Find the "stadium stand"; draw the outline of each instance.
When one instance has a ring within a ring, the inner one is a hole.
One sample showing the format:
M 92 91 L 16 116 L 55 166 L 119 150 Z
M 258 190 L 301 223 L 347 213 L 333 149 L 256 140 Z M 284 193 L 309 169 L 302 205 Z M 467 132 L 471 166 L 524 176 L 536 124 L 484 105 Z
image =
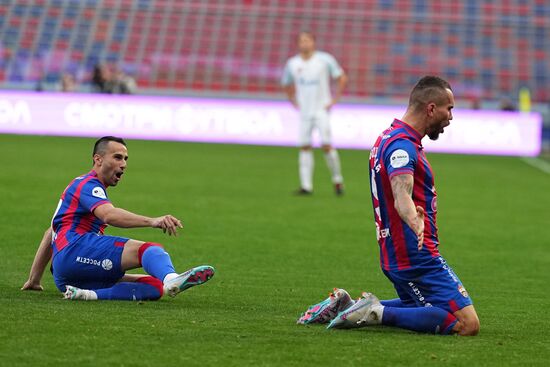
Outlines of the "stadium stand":
M 498 99 L 505 95 L 516 95 L 521 86 L 529 87 L 534 101 L 547 102 L 550 98 L 550 2 L 546 0 L 474 0 L 452 1 L 424 0 L 397 1 L 393 0 L 305 0 L 298 2 L 283 0 L 194 1 L 188 0 L 0 0 L 0 88 L 31 88 L 39 83 L 50 84 L 57 83 L 65 72 L 73 73 L 81 83 L 89 83 L 92 68 L 100 62 L 115 65 L 136 77 L 141 93 L 159 93 L 234 94 L 258 96 L 280 96 L 279 79 L 284 61 L 295 52 L 295 36 L 299 30 L 310 30 L 318 36 L 318 47 L 336 55 L 350 75 L 350 83 L 346 93 L 357 98 L 402 97 L 407 96 L 409 87 L 422 73 L 444 74 L 455 86 L 456 94 L 471 99 Z

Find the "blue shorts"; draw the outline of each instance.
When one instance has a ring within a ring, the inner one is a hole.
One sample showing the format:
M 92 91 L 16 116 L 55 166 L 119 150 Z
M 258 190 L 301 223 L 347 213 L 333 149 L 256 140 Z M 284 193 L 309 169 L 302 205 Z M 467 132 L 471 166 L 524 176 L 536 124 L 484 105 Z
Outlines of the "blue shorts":
M 419 268 L 409 269 L 391 272 L 383 270 L 385 275 L 391 280 L 396 290 L 399 297 L 404 304 L 411 307 L 435 306 L 446 310 L 451 313 L 473 304 L 472 301 L 460 280 L 442 257 L 436 257 L 426 266 Z
M 54 256 L 52 263 L 52 271 L 55 284 L 60 291 L 65 292 L 65 285 L 70 285 L 85 289 L 99 289 L 111 287 L 123 277 L 125 273 L 121 268 L 121 261 L 123 249 L 128 239 L 120 237 L 99 235 L 91 233 L 88 233 L 83 235 L 75 242 L 67 246 Z

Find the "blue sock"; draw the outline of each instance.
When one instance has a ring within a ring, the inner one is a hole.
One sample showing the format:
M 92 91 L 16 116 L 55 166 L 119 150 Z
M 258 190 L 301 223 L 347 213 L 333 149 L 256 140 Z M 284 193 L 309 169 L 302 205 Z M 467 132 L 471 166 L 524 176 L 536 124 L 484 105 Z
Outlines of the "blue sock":
M 383 312 L 382 325 L 393 326 L 414 331 L 435 334 L 450 334 L 454 325 L 456 324 L 457 320 L 453 315 L 443 309 L 436 307 L 415 307 L 407 308 L 385 307 Z
M 382 300 L 380 301 L 383 306 L 393 307 L 397 308 L 401 308 L 412 307 L 403 303 L 401 299 L 399 298 L 395 298 L 397 299 L 386 300 Z
M 158 288 L 150 284 L 135 282 L 122 282 L 116 284 L 110 288 L 99 289 L 94 291 L 97 295 L 99 300 L 128 300 L 132 301 L 151 300 L 158 300 L 162 295 Z
M 141 247 L 145 249 L 141 253 L 141 249 L 140 247 L 141 259 L 141 263 L 143 268 L 147 273 L 160 280 L 163 281 L 165 276 L 170 273 L 174 273 L 176 272 L 172 263 L 171 259 L 169 255 L 160 245 L 148 243 L 146 243 Z

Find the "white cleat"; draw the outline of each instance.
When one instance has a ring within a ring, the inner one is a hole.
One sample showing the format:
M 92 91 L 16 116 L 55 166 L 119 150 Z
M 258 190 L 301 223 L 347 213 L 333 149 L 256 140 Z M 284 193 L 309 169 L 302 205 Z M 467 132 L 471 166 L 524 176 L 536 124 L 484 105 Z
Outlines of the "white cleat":
M 82 289 L 73 286 L 67 285 L 66 286 L 66 290 L 63 295 L 64 295 L 64 299 L 71 300 L 87 300 L 85 301 L 93 300 L 97 300 L 97 296 L 94 291 Z
M 207 265 L 203 265 L 191 269 L 166 282 L 164 285 L 164 292 L 171 297 L 174 297 L 181 292 L 196 285 L 200 285 L 206 282 L 212 278 L 215 272 L 214 268 Z
M 340 329 L 357 328 L 372 325 L 377 325 L 381 323 L 381 311 L 383 307 L 377 297 L 370 293 L 364 292 L 361 298 L 350 307 L 336 316 L 327 327 L 328 329 L 335 328 Z

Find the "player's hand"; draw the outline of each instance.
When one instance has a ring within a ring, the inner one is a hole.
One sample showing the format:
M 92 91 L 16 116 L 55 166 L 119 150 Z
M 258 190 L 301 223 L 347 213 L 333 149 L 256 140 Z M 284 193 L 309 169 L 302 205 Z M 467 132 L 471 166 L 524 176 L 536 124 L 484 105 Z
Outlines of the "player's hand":
M 330 111 L 332 108 L 337 102 L 335 99 L 332 99 L 330 103 L 325 106 L 325 109 L 328 111 Z
M 27 280 L 23 286 L 22 286 L 21 290 L 28 290 L 39 291 L 43 291 L 43 288 L 41 284 L 39 283 L 32 282 L 31 280 Z
M 183 225 L 181 221 L 171 215 L 165 215 L 165 216 L 154 218 L 152 228 L 159 228 L 163 230 L 163 233 L 168 233 L 168 235 L 172 235 L 177 236 L 177 228 L 183 228 Z
M 421 206 L 417 206 L 416 208 L 417 212 L 417 221 L 416 232 L 418 239 L 418 251 L 422 250 L 424 237 L 424 233 L 425 223 L 424 225 L 425 214 L 424 210 Z

